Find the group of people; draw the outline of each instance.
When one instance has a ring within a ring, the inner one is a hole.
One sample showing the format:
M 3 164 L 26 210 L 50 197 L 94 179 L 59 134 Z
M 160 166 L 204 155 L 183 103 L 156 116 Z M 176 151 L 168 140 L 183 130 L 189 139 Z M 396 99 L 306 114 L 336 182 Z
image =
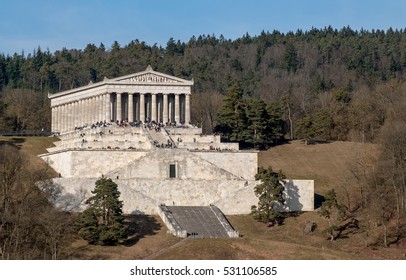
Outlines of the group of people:
M 155 146 L 159 148 L 177 148 L 177 146 L 171 141 L 169 140 L 168 139 L 166 144 L 162 143 L 160 144 L 156 141 L 154 141 Z
M 90 127 L 91 129 L 95 129 L 101 127 L 109 127 L 116 124 L 116 127 L 121 127 L 123 128 L 128 126 L 135 127 L 139 127 L 142 125 L 150 130 L 155 130 L 155 132 L 159 132 L 166 127 L 183 128 L 190 128 L 190 125 L 177 125 L 176 122 L 169 122 L 165 124 L 154 121 L 147 119 L 144 123 L 141 121 L 129 122 L 126 120 L 120 120 L 108 122 L 106 120 L 102 121 L 98 121 L 89 126 L 86 122 L 83 126 L 75 127 L 75 132 L 80 132 L 80 136 L 83 144 L 87 142 L 85 138 L 86 134 L 82 131 L 86 128 Z M 177 146 L 172 140 L 167 140 L 167 143 L 161 143 L 154 141 L 154 146 L 161 148 L 177 148 Z M 182 142 L 182 139 L 178 136 L 177 141 L 178 143 Z M 105 134 L 102 130 L 98 133 L 102 136 Z M 113 130 L 109 130 L 109 134 L 113 134 Z

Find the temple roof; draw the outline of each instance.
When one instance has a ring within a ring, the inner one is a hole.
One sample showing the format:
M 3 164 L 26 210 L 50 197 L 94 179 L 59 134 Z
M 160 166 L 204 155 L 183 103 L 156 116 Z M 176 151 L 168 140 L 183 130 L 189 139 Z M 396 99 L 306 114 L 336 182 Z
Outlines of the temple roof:
M 194 84 L 193 80 L 187 80 L 166 74 L 160 72 L 154 71 L 152 67 L 149 64 L 146 69 L 143 71 L 131 74 L 110 79 L 106 77 L 102 81 L 95 83 L 91 82 L 87 85 L 61 92 L 47 95 L 51 99 L 55 97 L 63 96 L 82 91 L 90 89 L 94 89 L 102 86 L 109 85 L 121 85 L 130 86 L 145 85 L 152 86 L 156 85 L 165 86 L 191 86 Z

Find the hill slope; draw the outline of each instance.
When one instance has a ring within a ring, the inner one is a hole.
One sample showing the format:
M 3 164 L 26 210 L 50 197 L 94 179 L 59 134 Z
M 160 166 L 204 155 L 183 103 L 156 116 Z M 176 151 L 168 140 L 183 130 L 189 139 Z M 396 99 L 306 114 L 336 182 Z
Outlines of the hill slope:
M 266 151 L 259 153 L 259 166 L 267 167 L 270 166 L 275 170 L 281 170 L 288 178 L 297 179 L 315 179 L 315 192 L 323 196 L 331 188 L 339 189 L 344 185 L 348 188 L 352 188 L 356 187 L 356 182 L 352 172 L 362 160 L 366 159 L 370 161 L 375 161 L 378 155 L 378 146 L 373 144 L 368 144 L 349 142 L 335 142 L 309 145 L 305 145 L 300 141 L 291 141 L 290 143 L 274 147 Z
M 271 228 L 252 219 L 251 215 L 229 216 L 228 218 L 234 227 L 241 233 L 242 237 L 237 239 L 189 239 L 183 240 L 168 234 L 166 228 L 158 216 L 127 216 L 127 222 L 131 229 L 130 239 L 123 246 L 114 247 L 89 246 L 82 239 L 71 245 L 69 256 L 73 259 L 404 259 L 404 248 L 400 247 L 386 248 L 379 247 L 371 248 L 364 248 L 362 237 L 355 235 L 350 235 L 346 238 L 331 242 L 323 232 L 327 222 L 315 212 L 307 212 L 289 216 L 283 226 Z M 306 146 L 297 140 L 290 143 L 274 147 L 270 150 L 259 153 L 259 164 L 263 166 L 271 165 L 275 170 L 281 169 L 289 178 L 300 178 L 315 179 L 315 186 L 316 192 L 322 195 L 332 187 L 339 187 L 342 183 L 347 187 L 356 185 L 350 171 L 350 167 L 359 160 L 360 155 L 370 155 L 373 160 L 377 155 L 377 147 L 370 144 L 339 142 L 312 145 Z M 52 145 L 50 140 L 36 138 L 20 141 L 21 148 L 28 152 L 32 152 L 30 159 L 42 151 L 44 145 Z M 302 234 L 305 221 L 315 221 L 318 227 L 315 232 L 309 235 Z

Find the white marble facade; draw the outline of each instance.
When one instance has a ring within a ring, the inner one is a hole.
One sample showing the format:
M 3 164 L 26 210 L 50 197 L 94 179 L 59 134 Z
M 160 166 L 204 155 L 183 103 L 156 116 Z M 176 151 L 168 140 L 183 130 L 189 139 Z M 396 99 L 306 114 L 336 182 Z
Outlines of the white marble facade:
M 193 81 L 185 80 L 155 71 L 149 65 L 146 70 L 141 72 L 112 79 L 105 78 L 103 81 L 74 89 L 54 94 L 48 94 L 51 101 L 52 117 L 52 132 L 57 133 L 64 133 L 72 131 L 77 127 L 81 127 L 99 122 L 119 122 L 124 121 L 130 123 L 142 121 L 141 122 L 173 123 L 189 125 L 190 121 L 190 98 Z

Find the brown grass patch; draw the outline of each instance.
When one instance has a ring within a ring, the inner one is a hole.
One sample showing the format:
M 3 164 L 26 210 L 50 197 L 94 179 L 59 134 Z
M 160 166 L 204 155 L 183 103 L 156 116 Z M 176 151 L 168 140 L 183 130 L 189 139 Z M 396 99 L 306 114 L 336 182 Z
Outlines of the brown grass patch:
M 322 231 L 327 222 L 315 212 L 291 214 L 285 221 L 284 225 L 271 228 L 254 220 L 250 215 L 236 215 L 227 217 L 242 237 L 235 239 L 183 239 L 177 238 L 167 233 L 167 229 L 158 216 L 128 216 L 127 222 L 131 229 L 129 240 L 122 245 L 113 247 L 92 246 L 81 240 L 75 241 L 69 250 L 69 259 L 213 259 L 405 259 L 406 249 L 400 245 L 384 248 L 379 246 L 364 248 L 362 237 L 355 235 L 349 235 L 332 243 Z M 339 192 L 343 186 L 356 190 L 356 184 L 350 168 L 361 158 L 365 156 L 370 160 L 376 159 L 377 153 L 377 146 L 370 144 L 339 142 L 310 145 L 306 146 L 298 141 L 275 147 L 267 151 L 259 152 L 259 166 L 271 166 L 276 170 L 280 169 L 291 179 L 315 179 L 315 192 L 321 195 L 325 194 L 329 189 L 334 188 Z M 45 148 L 51 146 L 55 138 L 35 137 L 27 137 L 22 140 L 8 139 L 17 142 L 21 149 L 31 155 L 29 160 L 35 165 L 42 161 L 35 156 L 46 152 Z M 312 221 L 317 223 L 317 229 L 312 234 L 306 235 L 302 232 L 306 221 Z M 3 136 L 0 141 L 5 141 Z

